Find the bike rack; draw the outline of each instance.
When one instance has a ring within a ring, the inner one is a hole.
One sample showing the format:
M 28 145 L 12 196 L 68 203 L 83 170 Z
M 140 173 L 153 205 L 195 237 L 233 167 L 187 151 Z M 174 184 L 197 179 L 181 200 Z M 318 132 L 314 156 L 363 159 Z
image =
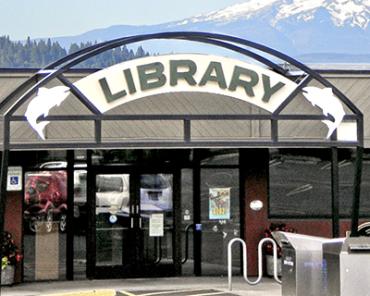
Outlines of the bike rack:
M 272 243 L 273 247 L 273 253 L 274 273 L 274 277 L 275 281 L 281 284 L 281 280 L 278 278 L 277 265 L 277 244 L 273 239 L 269 238 L 265 238 L 260 241 L 258 245 L 258 276 L 257 280 L 253 281 L 249 280 L 247 274 L 247 251 L 246 244 L 243 239 L 237 238 L 233 238 L 228 244 L 228 285 L 230 292 L 232 289 L 232 246 L 235 242 L 239 242 L 242 244 L 243 264 L 243 276 L 245 281 L 250 285 L 257 285 L 261 281 L 263 273 L 263 269 L 262 264 L 263 264 L 262 249 L 263 245 L 268 242 Z

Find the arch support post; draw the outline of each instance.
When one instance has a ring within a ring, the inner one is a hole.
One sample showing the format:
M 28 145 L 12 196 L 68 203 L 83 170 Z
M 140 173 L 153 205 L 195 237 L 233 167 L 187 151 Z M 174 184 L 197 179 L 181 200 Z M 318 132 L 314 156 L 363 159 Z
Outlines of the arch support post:
M 0 187 L 0 236 L 1 238 L 4 231 L 4 226 L 5 210 L 6 202 L 7 180 L 8 167 L 9 149 L 9 120 L 7 116 L 4 116 L 3 129 L 3 150 L 1 159 L 0 176 L 1 180 Z M 1 247 L 0 249 L 0 262 L 2 262 L 2 258 L 3 256 Z M 0 268 L 0 286 L 1 284 L 1 276 L 2 268 Z
M 332 209 L 331 213 L 332 219 L 332 236 L 335 237 L 339 237 L 339 231 L 340 227 L 339 222 L 339 179 L 338 156 L 338 148 L 336 147 L 332 147 L 331 150 L 331 196 L 332 198 L 331 203 Z
M 359 212 L 360 205 L 360 201 L 361 181 L 362 177 L 363 155 L 363 147 L 358 146 L 356 149 L 355 173 L 354 183 L 353 196 L 352 208 L 351 223 L 351 237 L 358 237 Z

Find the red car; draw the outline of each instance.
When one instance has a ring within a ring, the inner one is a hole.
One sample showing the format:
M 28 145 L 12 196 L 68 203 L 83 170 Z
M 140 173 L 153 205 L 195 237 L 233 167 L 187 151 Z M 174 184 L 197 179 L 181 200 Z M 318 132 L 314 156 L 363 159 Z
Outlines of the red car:
M 32 172 L 26 173 L 25 180 L 25 195 L 24 199 L 25 203 L 24 219 L 31 231 L 34 232 L 38 231 L 41 225 L 45 225 L 47 233 L 48 232 L 52 231 L 54 221 L 55 222 L 59 222 L 59 228 L 63 233 L 66 229 L 67 219 L 67 196 L 66 171 L 45 171 L 43 172 Z M 44 223 L 37 223 L 39 222 L 46 222 Z

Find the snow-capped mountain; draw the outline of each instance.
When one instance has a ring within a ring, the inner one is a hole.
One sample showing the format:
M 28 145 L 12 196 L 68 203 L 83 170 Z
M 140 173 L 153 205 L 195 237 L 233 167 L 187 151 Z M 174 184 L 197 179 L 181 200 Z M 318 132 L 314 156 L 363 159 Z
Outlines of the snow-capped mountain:
M 357 1 L 341 0 L 295 0 L 291 1 L 281 0 L 251 0 L 243 3 L 237 4 L 218 11 L 212 12 L 202 15 L 196 16 L 178 23 L 181 25 L 190 22 L 194 23 L 199 22 L 230 22 L 238 20 L 246 20 L 266 14 L 272 17 L 269 22 L 273 26 L 288 18 L 293 18 L 307 22 L 314 19 L 318 9 L 325 8 L 330 15 L 332 22 L 337 26 L 349 25 L 353 27 L 359 27 L 365 30 L 369 24 L 370 12 L 370 0 Z
M 353 62 L 370 63 L 370 0 L 246 0 L 239 4 L 233 5 L 219 11 L 215 11 L 174 22 L 145 26 L 136 26 L 118 25 L 107 28 L 94 30 L 77 36 L 54 38 L 67 48 L 72 42 L 101 41 L 108 40 L 124 36 L 157 32 L 176 31 L 197 31 L 225 33 L 261 43 L 290 55 L 300 58 L 305 62 Z M 176 42 L 153 42 L 148 44 L 143 44 L 145 50 L 156 53 L 177 52 L 185 52 L 204 51 L 200 46 L 192 44 L 188 45 Z

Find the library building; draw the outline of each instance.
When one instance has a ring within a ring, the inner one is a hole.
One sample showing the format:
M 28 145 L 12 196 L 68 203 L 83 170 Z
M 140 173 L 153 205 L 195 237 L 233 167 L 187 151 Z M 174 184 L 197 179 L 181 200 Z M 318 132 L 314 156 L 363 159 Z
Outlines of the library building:
M 195 32 L 165 32 L 121 38 L 96 44 L 69 55 L 41 69 L 0 69 L 0 143 L 1 149 L 0 230 L 5 233 L 13 253 L 7 257 L 13 269 L 15 282 L 182 276 L 227 276 L 227 247 L 230 240 L 240 238 L 246 241 L 248 254 L 248 275 L 257 275 L 257 246 L 259 241 L 276 229 L 330 238 L 344 236 L 351 231 L 359 231 L 370 219 L 370 121 L 370 70 L 357 65 L 306 65 L 287 55 L 257 43 L 227 35 Z M 103 69 L 81 69 L 78 64 L 109 50 L 123 46 L 134 46 L 152 42 L 168 42 L 169 53 L 143 57 L 111 65 Z M 171 53 L 172 42 L 201 43 L 206 52 Z M 240 274 L 242 265 L 240 248 L 235 248 L 233 255 L 233 273 Z M 268 272 L 267 257 L 273 251 L 266 247 L 264 271 Z

